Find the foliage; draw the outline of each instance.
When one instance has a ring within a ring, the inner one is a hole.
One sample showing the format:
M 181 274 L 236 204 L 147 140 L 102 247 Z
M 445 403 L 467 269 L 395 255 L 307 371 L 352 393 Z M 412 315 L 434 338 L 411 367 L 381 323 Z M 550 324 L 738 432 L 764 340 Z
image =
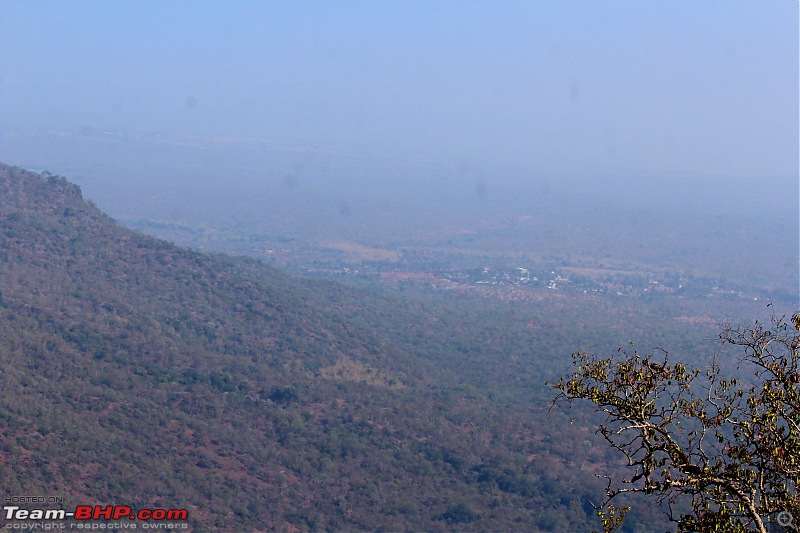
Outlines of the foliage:
M 335 284 L 294 279 L 255 260 L 201 254 L 124 229 L 82 198 L 79 189 L 65 180 L 0 165 L 0 385 L 0 453 L 0 475 L 9 494 L 57 495 L 72 501 L 151 507 L 188 507 L 192 530 L 435 530 L 461 528 L 485 530 L 583 530 L 591 517 L 578 503 L 603 489 L 600 483 L 584 483 L 566 464 L 573 450 L 545 438 L 557 431 L 556 422 L 532 419 L 527 388 L 507 381 L 524 366 L 528 383 L 536 373 L 536 344 L 516 335 L 501 315 L 452 317 L 440 305 L 406 304 Z M 505 356 L 512 348 L 522 362 L 514 364 Z M 508 391 L 502 402 L 489 397 L 502 389 Z M 463 369 L 478 363 L 493 373 Z M 534 445 L 539 459 L 529 459 Z M 457 342 L 470 348 L 459 352 Z
M 673 361 L 665 350 L 643 357 L 631 343 L 631 352 L 621 349 L 616 357 L 603 358 L 584 352 L 573 353 L 574 372 L 552 384 L 560 393 L 559 398 L 590 400 L 606 417 L 598 430 L 610 445 L 623 453 L 632 472 L 615 485 L 609 477 L 605 505 L 622 493 L 648 493 L 669 504 L 671 516 L 684 531 L 765 531 L 770 515 L 784 511 L 800 517 L 800 500 L 795 493 L 800 473 L 800 355 L 800 316 L 794 314 L 791 323 L 773 313 L 771 322 L 737 327 L 725 326 L 719 336 L 724 345 L 742 349 L 739 371 L 754 370 L 751 378 L 723 377 L 717 357 L 706 372 Z M 615 530 L 621 523 L 603 515 L 606 530 Z M 672 509 L 688 502 L 690 509 L 674 519 Z
M 193 530 L 387 530 L 586 531 L 597 514 L 588 502 L 598 500 L 606 487 L 592 473 L 601 469 L 619 470 L 601 441 L 580 423 L 570 427 L 565 412 L 549 416 L 545 407 L 551 395 L 542 380 L 556 377 L 566 345 L 611 345 L 620 331 L 658 331 L 657 341 L 689 349 L 708 329 L 664 318 L 684 316 L 686 310 L 661 308 L 648 316 L 636 303 L 551 300 L 551 305 L 453 293 L 381 293 L 324 281 L 294 278 L 252 259 L 202 254 L 125 229 L 82 198 L 79 189 L 60 177 L 44 176 L 0 165 L 0 386 L 0 475 L 9 494 L 54 494 L 76 501 L 151 507 L 188 507 Z M 625 527 L 652 529 L 668 522 L 650 508 L 637 505 L 626 517 Z M 586 409 L 573 414 L 580 422 L 592 414 Z M 631 316 L 647 318 L 631 326 Z

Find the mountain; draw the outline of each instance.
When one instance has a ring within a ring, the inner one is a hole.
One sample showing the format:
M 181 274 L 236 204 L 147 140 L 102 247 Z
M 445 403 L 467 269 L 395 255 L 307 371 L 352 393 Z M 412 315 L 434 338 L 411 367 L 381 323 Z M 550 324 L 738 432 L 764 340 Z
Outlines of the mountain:
M 591 503 L 601 498 L 604 485 L 593 473 L 618 462 L 586 424 L 569 425 L 569 418 L 586 418 L 589 413 L 548 410 L 550 393 L 543 383 L 565 369 L 554 354 L 569 354 L 563 346 L 611 335 L 574 312 L 548 308 L 533 316 L 513 303 L 502 307 L 462 295 L 446 303 L 433 298 L 403 299 L 323 281 L 296 279 L 252 259 L 202 254 L 123 228 L 81 196 L 79 188 L 64 178 L 0 164 L 0 475 L 7 495 L 63 496 L 67 511 L 78 505 L 125 505 L 135 508 L 187 508 L 192 530 L 529 530 L 579 530 L 596 525 Z M 662 522 L 657 509 L 629 515 L 628 527 Z M 589 317 L 607 313 L 600 303 L 587 305 Z

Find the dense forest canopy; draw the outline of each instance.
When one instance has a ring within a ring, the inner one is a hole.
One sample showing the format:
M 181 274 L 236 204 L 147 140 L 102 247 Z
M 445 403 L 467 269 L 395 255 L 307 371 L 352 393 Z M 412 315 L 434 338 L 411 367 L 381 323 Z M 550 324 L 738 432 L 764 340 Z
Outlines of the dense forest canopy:
M 672 454 L 671 481 L 659 477 L 648 454 L 632 475 L 629 463 L 644 459 L 604 433 L 597 401 L 556 403 L 550 382 L 565 385 L 564 394 L 582 398 L 581 375 L 569 354 L 599 354 L 582 366 L 612 364 L 607 356 L 632 343 L 638 354 L 669 354 L 669 361 L 625 362 L 644 382 L 643 394 L 667 371 L 681 380 L 695 369 L 758 388 L 718 333 L 796 313 L 800 296 L 798 220 L 798 3 L 538 2 L 312 2 L 27 2 L 0 0 L 0 183 L 0 476 L 11 504 L 45 499 L 72 511 L 78 505 L 115 505 L 134 514 L 159 509 L 187 512 L 178 525 L 197 531 L 585 531 L 605 526 L 629 532 L 675 529 L 668 513 L 700 531 L 726 512 L 738 528 L 770 521 L 776 504 L 752 496 L 729 509 L 696 486 L 695 501 L 646 498 L 658 483 L 698 483 L 699 456 Z M 21 508 L 3 515 L 23 529 L 40 514 Z M 606 479 L 634 481 L 646 490 L 620 493 Z M 755 450 L 781 449 L 762 439 Z M 732 447 L 736 429 L 720 435 Z M 713 502 L 698 515 L 696 502 Z
M 543 381 L 559 376 L 572 346 L 612 346 L 628 332 L 651 330 L 649 343 L 672 343 L 690 353 L 702 345 L 712 326 L 680 319 L 688 310 L 666 302 L 655 314 L 629 299 L 612 308 L 600 298 L 575 303 L 561 295 L 504 299 L 473 292 L 404 291 L 356 288 L 328 281 L 296 279 L 254 260 L 201 254 L 125 229 L 82 198 L 79 189 L 63 178 L 2 166 L 0 176 L 0 214 L 3 218 L 0 307 L 2 317 L 4 453 L 22 459 L 0 463 L 12 493 L 63 494 L 73 501 L 98 501 L 143 507 L 186 505 L 195 527 L 335 529 L 526 529 L 555 530 L 588 528 L 595 518 L 590 502 L 602 500 L 603 484 L 592 475 L 602 464 L 614 469 L 619 462 L 585 426 L 565 424 L 566 420 L 591 416 L 589 412 L 547 412 L 550 398 Z M 629 523 L 662 519 L 658 510 L 645 507 Z M 652 336 L 651 324 L 667 316 L 672 329 Z

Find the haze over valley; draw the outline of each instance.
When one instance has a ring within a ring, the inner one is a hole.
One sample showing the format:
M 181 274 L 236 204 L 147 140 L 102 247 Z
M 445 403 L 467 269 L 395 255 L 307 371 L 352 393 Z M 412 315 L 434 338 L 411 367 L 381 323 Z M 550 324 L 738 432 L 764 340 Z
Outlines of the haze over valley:
M 298 274 L 387 281 L 402 275 L 449 287 L 454 280 L 480 282 L 469 272 L 486 269 L 507 273 L 522 268 L 533 273 L 524 284 L 560 289 L 551 283 L 556 277 L 579 281 L 560 288 L 615 295 L 644 296 L 678 294 L 734 297 L 791 304 L 797 299 L 797 245 L 792 242 L 797 218 L 797 188 L 788 179 L 770 178 L 748 181 L 687 175 L 643 173 L 635 179 L 624 176 L 592 176 L 589 180 L 543 178 L 516 168 L 451 168 L 378 158 L 278 150 L 255 140 L 225 140 L 196 147 L 200 139 L 138 139 L 123 135 L 77 132 L 45 132 L 8 137 L 6 146 L 23 155 L 44 143 L 49 148 L 40 169 L 66 168 L 126 225 L 196 249 L 254 256 Z
M 585 531 L 599 528 L 596 505 L 606 494 L 605 474 L 617 479 L 626 471 L 625 459 L 594 431 L 599 418 L 589 405 L 555 403 L 552 383 L 569 371 L 572 353 L 618 354 L 621 346 L 742 377 L 741 354 L 718 342 L 721 327 L 795 313 L 800 302 L 798 3 L 444 2 L 141 2 L 29 3 L 0 1 L 0 441 L 1 496 L 52 495 L 69 511 L 78 503 L 188 510 L 179 526 L 196 531 Z M 618 500 L 633 507 L 620 531 L 674 530 L 664 503 L 634 496 Z

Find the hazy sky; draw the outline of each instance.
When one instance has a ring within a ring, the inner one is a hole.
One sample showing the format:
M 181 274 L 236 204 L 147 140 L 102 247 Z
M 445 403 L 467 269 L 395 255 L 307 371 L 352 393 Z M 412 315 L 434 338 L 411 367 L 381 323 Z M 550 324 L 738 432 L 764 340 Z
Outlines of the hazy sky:
M 417 1 L 310 2 L 246 1 L 132 2 L 0 0 L 0 126 L 3 130 L 66 129 L 119 130 L 210 137 L 258 137 L 278 147 L 462 164 L 511 165 L 550 175 L 631 171 L 684 171 L 731 177 L 797 176 L 798 161 L 798 1 L 595 1 L 441 2 Z

